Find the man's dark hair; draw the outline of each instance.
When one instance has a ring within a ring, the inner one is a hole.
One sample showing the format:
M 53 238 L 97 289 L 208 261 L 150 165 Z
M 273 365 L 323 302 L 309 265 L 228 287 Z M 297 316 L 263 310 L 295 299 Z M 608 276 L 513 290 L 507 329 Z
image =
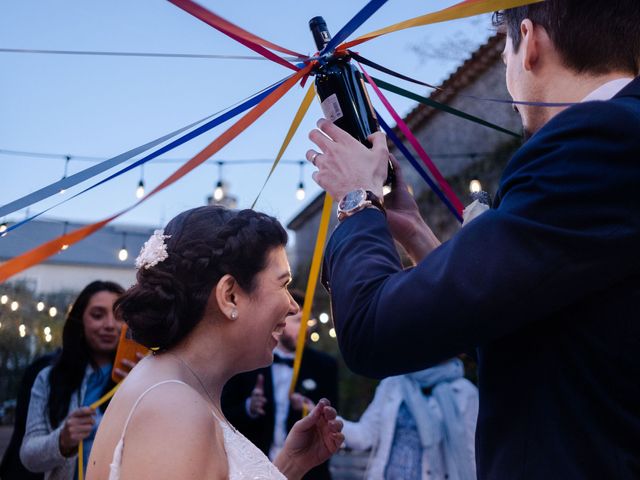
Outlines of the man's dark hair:
M 547 0 L 541 3 L 495 12 L 493 21 L 494 25 L 505 31 L 511 39 L 516 53 L 521 42 L 520 26 L 523 19 L 529 19 L 536 25 L 542 26 L 549 35 L 566 66 L 580 73 L 605 74 L 614 71 L 622 71 L 632 73 L 636 77 L 640 71 L 640 0 L 617 0 L 613 2 L 604 2 L 600 0 Z

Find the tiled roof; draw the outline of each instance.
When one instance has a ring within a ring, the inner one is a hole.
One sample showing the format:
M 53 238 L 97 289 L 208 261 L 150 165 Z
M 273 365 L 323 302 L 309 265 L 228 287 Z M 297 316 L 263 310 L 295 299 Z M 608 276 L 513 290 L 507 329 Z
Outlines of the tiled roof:
M 43 264 L 74 265 L 87 265 L 104 267 L 133 268 L 135 260 L 143 244 L 153 232 L 153 228 L 148 227 L 121 225 L 111 225 L 102 229 L 85 239 L 71 246 L 46 260 Z M 34 220 L 0 238 L 0 261 L 4 261 L 19 255 L 63 234 L 66 222 L 57 220 Z M 118 259 L 118 254 L 124 243 L 128 252 L 128 258 L 123 262 Z M 83 226 L 83 224 L 68 222 L 67 227 L 68 232 Z

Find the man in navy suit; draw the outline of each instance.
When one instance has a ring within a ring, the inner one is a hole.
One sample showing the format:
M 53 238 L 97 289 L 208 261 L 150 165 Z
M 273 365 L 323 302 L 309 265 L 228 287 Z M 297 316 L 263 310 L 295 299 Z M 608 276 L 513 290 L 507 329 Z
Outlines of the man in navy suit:
M 223 412 L 229 421 L 268 456 L 273 459 L 282 447 L 287 434 L 295 422 L 302 417 L 303 403 L 309 411 L 322 398 L 327 398 L 336 409 L 339 394 L 337 388 L 338 378 L 337 363 L 334 358 L 322 352 L 305 347 L 294 394 L 289 395 L 301 316 L 301 311 L 295 315 L 287 318 L 287 324 L 274 352 L 274 362 L 271 366 L 236 375 L 225 385 L 221 400 Z M 308 480 L 326 480 L 331 478 L 328 461 L 308 471 L 304 478 Z M 293 289 L 290 294 L 301 307 L 304 303 L 304 293 Z
M 383 134 L 374 133 L 370 150 L 324 119 L 309 136 L 319 149 L 307 151 L 307 157 L 318 169 L 313 178 L 340 202 L 340 222 L 326 248 L 324 274 L 330 289 L 340 348 L 348 365 L 356 372 L 378 378 L 423 369 L 463 351 L 478 349 L 480 406 L 476 440 L 478 476 L 482 479 L 640 479 L 640 252 L 640 77 L 640 1 L 624 0 L 607 3 L 596 0 L 549 0 L 501 12 L 495 18 L 507 35 L 505 53 L 507 87 L 514 100 L 539 104 L 517 104 L 528 140 L 511 159 L 502 176 L 494 207 L 471 221 L 449 241 L 441 244 L 423 221 L 401 178 L 380 207 L 388 154 Z M 417 265 L 403 271 L 392 239 L 399 241 Z M 539 106 L 540 102 L 574 104 L 568 107 Z

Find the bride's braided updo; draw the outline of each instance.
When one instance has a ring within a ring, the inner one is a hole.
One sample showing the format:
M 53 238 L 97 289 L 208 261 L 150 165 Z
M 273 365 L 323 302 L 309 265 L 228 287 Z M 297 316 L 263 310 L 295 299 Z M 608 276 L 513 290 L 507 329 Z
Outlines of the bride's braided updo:
M 164 232 L 168 257 L 150 268 L 140 268 L 137 273 L 137 282 L 115 303 L 116 314 L 126 321 L 136 341 L 150 348 L 166 349 L 174 345 L 190 332 L 203 316 L 210 293 L 222 276 L 230 273 L 246 292 L 253 292 L 255 276 L 265 268 L 268 255 L 273 248 L 287 245 L 287 233 L 276 218 L 250 210 L 237 211 L 217 206 L 205 206 L 183 212 L 170 221 Z

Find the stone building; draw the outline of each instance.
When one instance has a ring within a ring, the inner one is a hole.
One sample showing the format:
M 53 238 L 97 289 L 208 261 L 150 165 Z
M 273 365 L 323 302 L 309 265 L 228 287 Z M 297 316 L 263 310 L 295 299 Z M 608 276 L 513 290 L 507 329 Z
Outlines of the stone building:
M 497 131 L 424 105 L 419 104 L 403 119 L 461 200 L 463 204 L 469 203 L 469 184 L 472 179 L 481 181 L 482 189 L 494 194 L 503 168 L 511 155 L 521 144 L 520 138 Z M 505 84 L 501 53 L 504 47 L 504 39 L 497 35 L 492 37 L 476 51 L 436 90 L 431 93 L 428 98 L 481 118 L 513 132 L 521 132 L 521 124 L 519 116 L 508 103 L 487 102 L 477 98 L 510 99 Z M 440 239 L 447 240 L 458 230 L 459 224 L 419 175 L 391 143 L 390 150 L 400 162 L 406 178 L 413 191 L 424 217 Z M 319 224 L 324 197 L 323 192 L 312 201 L 290 221 L 287 227 L 295 232 L 294 272 L 306 272 L 310 263 Z M 333 214 L 330 229 L 338 222 Z M 402 134 L 397 127 L 393 130 L 404 141 Z M 412 147 L 405 141 L 410 151 L 414 153 Z

